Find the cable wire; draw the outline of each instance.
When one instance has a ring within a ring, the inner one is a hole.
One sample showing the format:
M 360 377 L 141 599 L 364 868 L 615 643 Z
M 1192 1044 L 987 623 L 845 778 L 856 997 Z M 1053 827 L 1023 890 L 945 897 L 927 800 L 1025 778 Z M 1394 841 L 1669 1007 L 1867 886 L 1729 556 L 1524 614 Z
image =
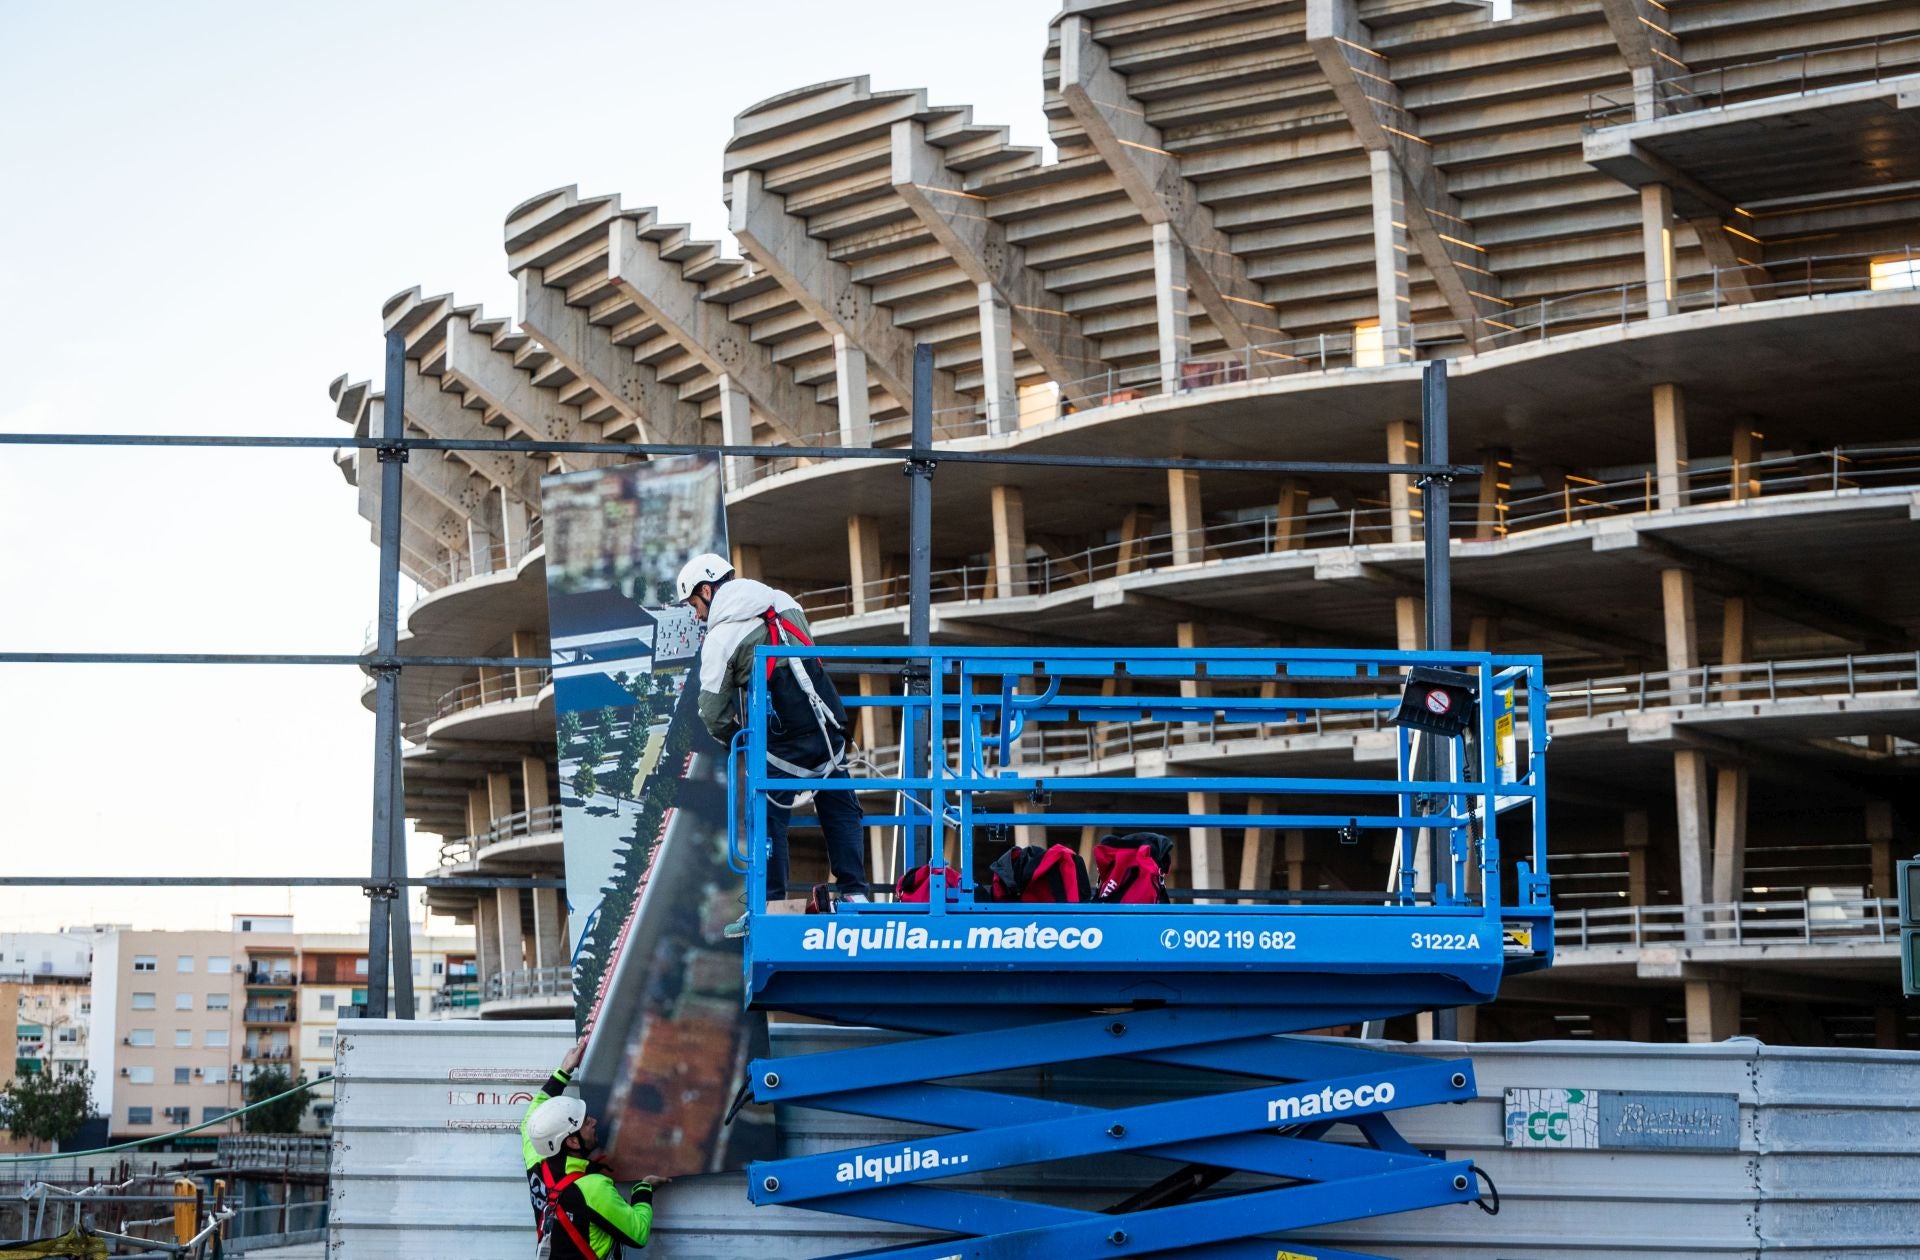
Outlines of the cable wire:
M 19 1164 L 83 1158 L 129 1150 L 169 1140 L 205 1129 L 223 1125 L 240 1116 L 324 1084 L 331 1085 L 334 1078 L 327 1077 L 301 1083 L 283 1092 L 227 1113 L 216 1119 L 173 1131 L 128 1142 L 90 1150 L 26 1155 L 0 1155 L 0 1164 Z

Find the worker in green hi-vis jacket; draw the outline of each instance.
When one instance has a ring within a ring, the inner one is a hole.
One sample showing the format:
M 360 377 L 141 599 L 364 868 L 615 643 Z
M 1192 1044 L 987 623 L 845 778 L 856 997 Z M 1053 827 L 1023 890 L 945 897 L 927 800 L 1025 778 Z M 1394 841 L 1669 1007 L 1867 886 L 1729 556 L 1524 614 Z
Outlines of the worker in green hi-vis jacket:
M 564 1055 L 561 1064 L 529 1105 L 521 1127 L 523 1154 L 541 1254 L 555 1260 L 606 1260 L 622 1244 L 640 1247 L 648 1242 L 653 1220 L 652 1193 L 663 1178 L 645 1177 L 624 1197 L 602 1163 L 595 1145 L 597 1122 L 579 1098 L 564 1094 L 585 1050 L 584 1038 Z

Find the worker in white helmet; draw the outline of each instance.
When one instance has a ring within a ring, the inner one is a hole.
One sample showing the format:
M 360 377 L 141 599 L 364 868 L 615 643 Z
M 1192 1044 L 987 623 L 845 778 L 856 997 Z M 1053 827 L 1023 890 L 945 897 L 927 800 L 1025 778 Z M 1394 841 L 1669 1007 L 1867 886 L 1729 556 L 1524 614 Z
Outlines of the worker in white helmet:
M 557 1260 L 604 1260 L 622 1245 L 645 1247 L 651 1230 L 653 1187 L 664 1179 L 651 1176 L 636 1183 L 628 1195 L 622 1195 L 595 1148 L 597 1121 L 579 1098 L 564 1094 L 585 1050 L 584 1038 L 564 1055 L 561 1064 L 530 1104 L 521 1125 L 523 1151 L 541 1256 Z
M 850 786 L 826 790 L 825 781 L 847 781 L 845 762 L 850 742 L 848 716 L 830 677 L 818 659 L 793 657 L 766 665 L 769 699 L 767 761 L 772 774 L 824 781 L 813 797 L 839 899 L 850 903 L 868 901 L 862 850 L 863 813 Z M 741 727 L 742 693 L 752 679 L 756 646 L 812 646 L 810 624 L 793 596 L 760 582 L 738 577 L 726 558 L 709 552 L 691 559 L 678 574 L 676 597 L 707 625 L 700 658 L 699 713 L 711 734 L 727 745 Z M 767 813 L 770 846 L 767 897 L 774 901 L 787 895 L 789 817 L 796 793 L 769 793 Z M 726 929 L 729 936 L 745 935 L 748 921 L 745 914 Z

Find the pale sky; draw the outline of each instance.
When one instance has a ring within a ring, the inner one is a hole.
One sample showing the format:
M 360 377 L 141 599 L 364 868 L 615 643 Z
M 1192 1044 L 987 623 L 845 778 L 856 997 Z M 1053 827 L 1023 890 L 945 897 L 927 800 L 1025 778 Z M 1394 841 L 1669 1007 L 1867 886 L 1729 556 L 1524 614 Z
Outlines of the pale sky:
M 339 372 L 378 378 L 382 300 L 414 284 L 511 316 L 514 302 L 500 241 L 505 212 L 532 194 L 570 183 L 723 236 L 720 165 L 733 114 L 765 96 L 821 80 L 867 73 L 876 88 L 928 87 L 936 104 L 968 104 L 1027 144 L 1045 143 L 1040 67 L 1053 1 L 710 0 L 706 3 L 521 2 L 0 2 L 0 432 L 337 433 L 325 385 Z M 302 930 L 350 929 L 366 915 L 357 890 L 7 889 L 7 875 L 361 875 L 369 863 L 372 727 L 352 668 L 0 666 L 0 931 L 117 921 L 149 928 L 224 928 L 229 911 L 294 912 Z M 324 452 L 0 447 L 0 651 L 356 652 L 374 612 L 377 558 L 353 495 Z M 424 874 L 435 855 L 419 840 L 410 866 Z

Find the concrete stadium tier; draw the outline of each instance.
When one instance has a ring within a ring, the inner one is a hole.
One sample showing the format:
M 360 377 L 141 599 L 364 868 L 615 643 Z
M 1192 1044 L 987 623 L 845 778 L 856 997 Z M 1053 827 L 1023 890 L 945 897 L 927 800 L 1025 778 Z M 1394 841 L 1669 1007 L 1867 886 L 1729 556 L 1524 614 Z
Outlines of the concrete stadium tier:
M 502 244 L 519 295 L 512 319 L 410 289 L 382 304 L 383 326 L 405 338 L 408 432 L 437 437 L 781 445 L 779 457 L 727 461 L 735 567 L 795 592 L 828 644 L 899 644 L 906 633 L 906 492 L 900 462 L 809 459 L 808 445 L 906 447 L 914 346 L 932 345 L 936 451 L 1415 463 L 1422 363 L 1449 359 L 1452 454 L 1482 471 L 1455 484 L 1449 532 L 1462 647 L 1541 653 L 1554 685 L 1556 855 L 1565 983 L 1522 987 L 1480 1014 L 1482 1034 L 1720 1038 L 1743 1030 L 1802 1043 L 1916 1044 L 1885 934 L 1893 865 L 1920 827 L 1900 785 L 1920 766 L 1920 593 L 1910 572 L 1920 530 L 1920 287 L 1920 19 L 1876 0 L 1529 3 L 1497 21 L 1488 6 L 1411 0 L 1072 1 L 1025 33 L 1039 59 L 1052 155 L 886 74 L 805 82 L 736 114 L 717 205 L 661 211 L 565 186 L 508 210 Z M 946 644 L 1423 647 L 1419 576 L 1426 517 L 1415 478 L 967 465 L 944 460 L 933 477 L 933 635 Z M 547 650 L 538 478 L 624 457 L 415 451 L 403 479 L 402 566 L 424 593 L 403 618 L 402 655 L 543 657 Z M 424 667 L 402 671 L 409 814 L 455 870 L 558 874 L 551 702 L 540 670 Z M 1107 771 L 1329 772 L 1383 752 L 1373 729 L 1220 728 L 1181 744 L 1144 722 L 1055 731 L 1022 755 Z M 433 904 L 480 922 L 491 1014 L 561 991 L 557 898 L 436 891 Z M 1245 889 L 1360 887 L 1360 856 L 1317 860 L 1286 837 L 1256 827 L 1223 842 Z M 343 375 L 330 387 L 336 416 L 364 436 L 382 422 L 382 394 Z M 339 461 L 370 523 L 382 512 L 372 451 Z M 741 256 L 671 217 L 689 210 L 730 229 Z M 891 732 L 871 714 L 862 737 L 883 761 Z

